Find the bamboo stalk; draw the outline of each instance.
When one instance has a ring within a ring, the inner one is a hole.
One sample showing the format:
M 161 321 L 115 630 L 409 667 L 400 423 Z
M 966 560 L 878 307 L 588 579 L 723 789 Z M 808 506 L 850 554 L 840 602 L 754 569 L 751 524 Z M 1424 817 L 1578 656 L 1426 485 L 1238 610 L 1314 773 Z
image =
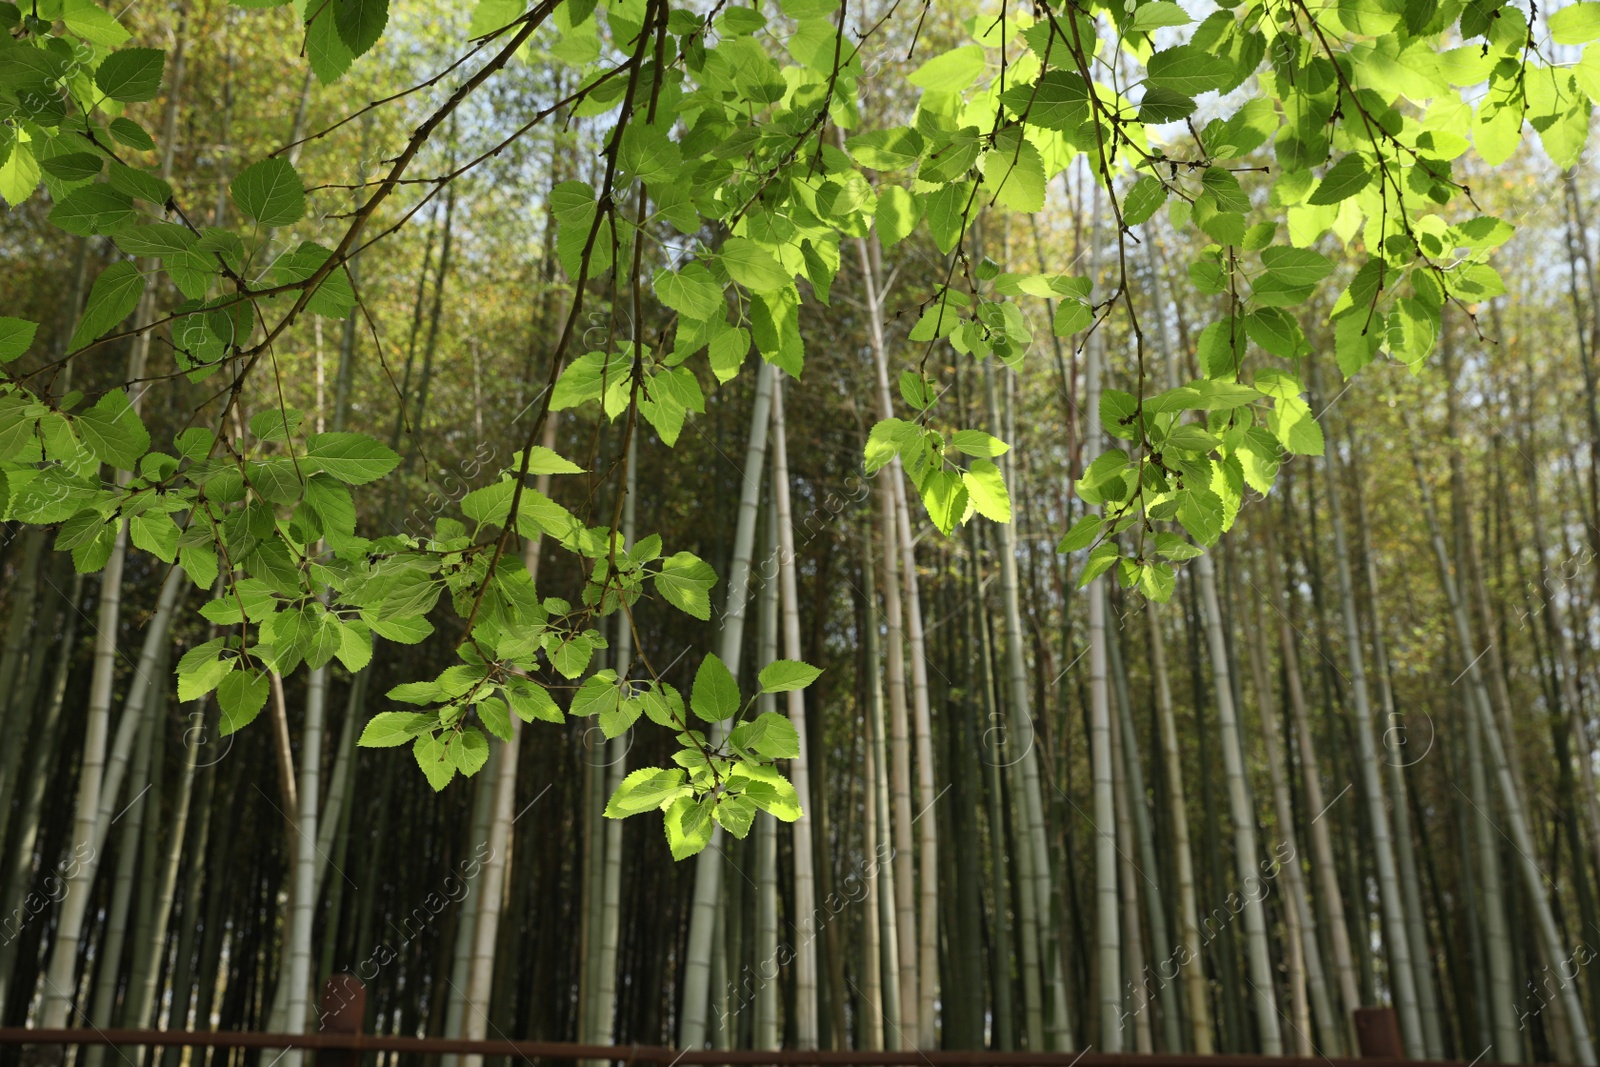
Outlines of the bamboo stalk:
M 737 679 L 750 586 L 751 564 L 774 393 L 774 370 L 763 361 L 757 368 L 756 387 L 747 446 L 729 582 L 720 643 L 720 657 Z M 685 1048 L 701 1048 L 706 1040 L 711 974 L 712 940 L 721 893 L 722 859 L 722 829 L 714 824 L 710 843 L 696 858 L 695 877 L 686 960 L 679 1042 Z
M 818 1026 L 816 935 L 818 911 L 815 907 L 814 868 L 810 814 L 811 809 L 806 724 L 806 707 L 802 689 L 788 691 L 787 712 L 798 733 L 799 756 L 790 762 L 789 775 L 803 813 L 793 824 L 794 894 L 797 935 L 795 981 L 796 1041 L 799 1049 L 817 1048 Z M 795 575 L 797 564 L 794 553 L 782 379 L 774 374 L 772 393 L 773 485 L 779 543 L 779 571 L 783 649 L 787 659 L 802 660 L 798 597 Z

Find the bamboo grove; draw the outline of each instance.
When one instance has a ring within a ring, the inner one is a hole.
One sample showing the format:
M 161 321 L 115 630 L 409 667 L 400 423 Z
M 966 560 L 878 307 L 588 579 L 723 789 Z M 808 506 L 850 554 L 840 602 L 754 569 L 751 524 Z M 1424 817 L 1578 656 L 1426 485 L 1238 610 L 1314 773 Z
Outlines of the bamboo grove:
M 1392 1006 L 1408 1058 L 1594 1063 L 1600 1012 L 1600 796 L 1595 783 L 1600 525 L 1600 229 L 1585 151 L 1600 72 L 1600 3 L 1388 0 L 1000 4 L 506 0 L 431 6 L 386 0 L 0 1 L 0 309 L 3 634 L 0 638 L 0 1010 L 7 1025 L 315 1030 L 320 980 L 347 971 L 366 985 L 369 1032 L 733 1048 L 923 1048 L 1356 1054 L 1355 1008 Z M 198 1051 L 83 1048 L 79 1060 L 197 1061 Z

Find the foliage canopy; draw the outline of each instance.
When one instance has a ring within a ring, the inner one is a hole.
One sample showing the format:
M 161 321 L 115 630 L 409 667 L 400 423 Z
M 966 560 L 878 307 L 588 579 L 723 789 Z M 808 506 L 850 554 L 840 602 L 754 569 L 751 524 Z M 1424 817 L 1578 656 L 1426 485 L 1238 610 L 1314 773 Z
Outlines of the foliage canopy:
M 1493 166 L 1510 157 L 1530 125 L 1558 167 L 1577 161 L 1600 82 L 1600 40 L 1600 3 L 1577 2 L 1540 19 L 1505 0 L 1226 0 L 1202 13 L 1169 1 L 991 3 L 965 21 L 966 39 L 939 52 L 919 31 L 928 9 L 855 10 L 847 0 L 789 0 L 752 7 L 618 0 L 478 0 L 457 63 L 430 81 L 451 90 L 359 189 L 350 214 L 313 218 L 291 145 L 249 162 L 228 185 L 238 225 L 205 225 L 162 175 L 163 143 L 140 123 L 175 64 L 165 51 L 138 43 L 97 0 L 0 1 L 0 193 L 13 207 L 44 191 L 52 224 L 71 234 L 109 239 L 124 256 L 97 276 L 64 360 L 33 358 L 35 323 L 0 317 L 0 459 L 8 518 L 60 527 L 55 542 L 85 572 L 105 566 L 120 534 L 215 595 L 200 610 L 223 634 L 185 654 L 176 671 L 183 700 L 216 691 L 228 731 L 249 724 L 268 700 L 270 672 L 368 663 L 374 638 L 418 643 L 441 599 L 461 618 L 460 663 L 388 695 L 419 710 L 382 712 L 365 729 L 363 745 L 409 746 L 435 789 L 484 766 L 488 733 L 509 737 L 512 723 L 592 714 L 610 737 L 644 716 L 679 735 L 677 767 L 635 770 L 610 801 L 609 816 L 663 809 L 675 856 L 702 848 L 714 821 L 742 837 L 757 810 L 796 819 L 795 791 L 772 765 L 797 753 L 794 727 L 774 714 L 755 715 L 718 658 L 706 657 L 687 702 L 670 684 L 588 669 L 603 640 L 598 622 L 652 595 L 707 620 L 717 577 L 705 562 L 649 536 L 625 546 L 619 520 L 592 528 L 532 485 L 533 475 L 579 473 L 578 465 L 534 443 L 553 412 L 596 405 L 632 439 L 641 417 L 669 447 L 705 403 L 698 366 L 723 383 L 739 373 L 751 348 L 792 378 L 803 377 L 809 326 L 823 318 L 849 242 L 899 243 L 920 229 L 944 255 L 944 279 L 915 306 L 911 358 L 898 383 L 907 414 L 873 426 L 863 460 L 869 473 L 899 461 L 944 535 L 974 516 L 1010 520 L 996 437 L 952 422 L 931 355 L 939 345 L 1023 372 L 1033 336 L 1025 306 L 1048 302 L 1054 334 L 1088 346 L 1109 315 L 1127 316 L 1138 389 L 1103 391 L 1098 420 L 1119 443 L 1087 464 L 1075 492 L 1095 509 L 1063 534 L 1059 551 L 1088 553 L 1080 585 L 1108 571 L 1158 601 L 1172 593 L 1174 568 L 1228 531 L 1247 490 L 1267 492 L 1284 457 L 1324 450 L 1300 375 L 1311 346 L 1289 310 L 1328 288 L 1338 365 L 1349 376 L 1384 353 L 1416 368 L 1430 355 L 1448 304 L 1464 311 L 1504 290 L 1487 257 L 1512 228 L 1475 210 L 1467 151 Z M 288 405 L 253 415 L 246 435 L 229 431 L 242 388 L 302 319 L 363 313 L 347 264 L 405 223 L 385 203 L 419 182 L 430 199 L 493 152 L 422 179 L 413 164 L 469 97 L 536 44 L 570 71 L 560 95 L 528 120 L 507 121 L 501 148 L 537 125 L 591 119 L 604 129 L 599 181 L 557 183 L 548 198 L 571 298 L 536 415 L 507 468 L 424 535 L 364 536 L 356 502 L 399 465 L 395 450 L 360 432 L 316 432 Z M 1107 292 L 1080 275 L 1029 272 L 968 254 L 966 236 L 984 213 L 1041 211 L 1051 179 L 1081 153 L 1100 182 L 1119 257 Z M 1197 342 L 1203 378 L 1182 384 L 1158 374 L 1128 285 L 1143 226 L 1159 212 L 1204 237 L 1187 281 L 1214 311 Z M 164 379 L 133 366 L 127 385 L 92 396 L 53 390 L 63 366 L 143 333 L 166 339 L 177 375 L 218 385 L 214 398 L 173 441 L 152 441 L 140 417 L 140 391 Z M 294 0 L 304 61 L 324 84 L 342 78 L 387 32 L 389 0 Z M 539 595 L 515 545 L 540 536 L 561 547 L 590 574 L 579 604 Z M 654 302 L 672 315 L 661 336 L 636 336 L 613 315 L 600 345 L 575 326 L 601 290 L 616 304 Z M 874 126 L 861 102 L 869 81 L 920 96 L 907 126 Z M 891 25 L 915 25 L 911 65 L 868 62 Z M 805 686 L 815 671 L 786 661 L 761 674 L 767 692 Z M 1358 256 L 1348 276 L 1317 248 L 1334 240 Z M 157 277 L 183 298 L 157 314 Z M 577 684 L 565 710 L 549 688 Z

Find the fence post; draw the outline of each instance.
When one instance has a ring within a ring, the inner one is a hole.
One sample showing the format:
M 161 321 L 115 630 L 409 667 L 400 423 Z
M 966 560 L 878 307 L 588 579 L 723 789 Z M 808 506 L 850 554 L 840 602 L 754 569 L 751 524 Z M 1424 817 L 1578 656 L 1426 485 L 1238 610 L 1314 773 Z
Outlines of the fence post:
M 1357 1007 L 1354 1012 L 1360 1056 L 1366 1058 L 1401 1059 L 1405 1056 L 1395 1009 L 1388 1007 Z
M 328 978 L 324 983 L 319 1003 L 319 1030 L 326 1033 L 341 1034 L 360 1034 L 364 1018 L 366 993 L 363 983 L 354 974 L 340 973 Z M 359 1067 L 360 1052 L 353 1049 L 322 1049 L 317 1054 L 316 1067 Z

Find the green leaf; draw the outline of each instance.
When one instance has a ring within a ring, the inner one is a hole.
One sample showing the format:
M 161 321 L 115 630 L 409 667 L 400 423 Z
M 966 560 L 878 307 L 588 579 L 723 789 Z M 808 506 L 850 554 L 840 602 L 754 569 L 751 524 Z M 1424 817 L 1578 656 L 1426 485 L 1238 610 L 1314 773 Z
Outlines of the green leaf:
M 321 83 L 329 84 L 337 80 L 347 72 L 355 57 L 339 34 L 334 11 L 330 3 L 319 3 L 309 6 L 314 13 L 305 30 L 305 50 L 312 70 Z
M 1102 516 L 1089 512 L 1078 519 L 1055 548 L 1058 553 L 1068 553 L 1080 550 L 1092 544 L 1100 534 L 1103 523 Z
M 1011 508 L 1008 491 L 999 468 L 989 460 L 974 459 L 962 478 L 972 504 L 980 514 L 996 522 L 1007 523 L 1011 522 Z
M 465 696 L 470 693 L 485 679 L 487 672 L 485 667 L 468 663 L 453 665 L 440 673 L 434 682 L 446 696 L 455 697 Z
M 310 436 L 307 441 L 307 456 L 318 463 L 322 470 L 344 483 L 356 485 L 368 483 L 386 475 L 399 464 L 399 456 L 391 449 L 365 434 L 346 432 L 329 432 Z
M 191 427 L 178 434 L 174 443 L 180 455 L 197 462 L 206 459 L 216 440 L 214 433 L 205 427 Z
M 294 461 L 286 458 L 267 459 L 263 462 L 249 462 L 245 468 L 250 486 L 264 499 L 274 504 L 296 504 L 303 494 L 302 473 L 298 470 Z
M 698 803 L 690 796 L 681 796 L 667 809 L 664 826 L 671 854 L 675 860 L 681 860 L 701 852 L 710 841 L 713 825 L 706 809 L 710 800 Z
M 1415 367 L 1431 353 L 1439 332 L 1439 312 L 1414 298 L 1408 297 L 1399 300 L 1390 315 L 1385 338 L 1391 352 L 1398 360 Z
M 130 34 L 112 14 L 93 0 L 67 0 L 61 8 L 63 21 L 72 32 L 102 47 L 115 48 L 130 38 Z
M 468 31 L 469 37 L 477 38 L 503 28 L 517 19 L 527 9 L 524 0 L 478 0 Z
M 1204 371 L 1208 378 L 1230 381 L 1235 377 L 1242 363 L 1245 353 L 1246 330 L 1243 322 L 1235 319 L 1224 319 L 1209 325 L 1202 331 L 1197 347 L 1197 355 Z
M 1011 448 L 1008 444 L 993 436 L 982 431 L 969 429 L 956 431 L 952 436 L 952 446 L 965 455 L 983 458 L 993 458 L 1004 454 Z
M 907 405 L 917 410 L 925 410 L 932 406 L 937 397 L 936 384 L 918 373 L 910 370 L 901 371 L 898 383 L 900 394 Z
M 748 763 L 739 763 L 734 766 L 730 773 L 730 778 L 742 786 L 741 793 L 762 809 L 781 821 L 794 822 L 803 814 L 797 793 L 791 783 L 775 768 Z
M 1192 98 L 1174 90 L 1154 85 L 1146 86 L 1140 102 L 1138 121 L 1145 124 L 1162 124 L 1187 118 L 1197 110 L 1197 104 Z
M 721 251 L 721 262 L 733 280 L 749 289 L 759 291 L 774 291 L 790 285 L 793 280 L 792 275 L 785 271 L 773 254 L 750 239 L 733 236 L 725 241 Z
M 789 759 L 798 758 L 800 754 L 800 744 L 798 730 L 787 717 L 773 712 L 759 714 L 754 720 L 742 723 L 730 735 L 729 742 L 732 746 L 752 752 L 768 759 Z
M 802 255 L 805 266 L 804 273 L 810 284 L 817 299 L 826 306 L 829 302 L 829 292 L 838 267 L 837 251 L 824 244 L 821 249 L 808 238 L 802 241 Z M 832 251 L 832 258 L 823 253 Z
M 599 716 L 599 724 L 605 737 L 610 739 L 620 736 L 629 730 L 645 710 L 645 702 L 643 698 L 626 696 L 626 690 L 615 707 L 602 709 Z
M 226 643 L 224 638 L 218 637 L 191 648 L 183 654 L 174 670 L 178 676 L 197 670 L 207 662 L 216 659 Z
M 38 324 L 23 319 L 0 315 L 0 363 L 9 363 L 24 354 L 33 342 Z
M 497 698 L 487 698 L 475 704 L 475 711 L 485 727 L 490 733 L 504 741 L 510 742 L 514 738 L 512 722 L 505 702 Z
M 1187 409 L 1209 411 L 1233 409 L 1256 401 L 1258 390 L 1252 386 L 1229 382 L 1206 380 L 1202 379 L 1194 382 L 1186 388 L 1193 391 L 1195 395 L 1192 401 L 1183 405 Z
M 143 200 L 154 205 L 163 205 L 173 199 L 174 192 L 170 184 L 150 171 L 135 168 L 113 161 L 109 170 L 109 184 L 115 189 L 137 200 Z
M 1202 175 L 1202 185 L 1215 202 L 1220 211 L 1242 213 L 1250 210 L 1250 201 L 1237 178 L 1225 168 L 1213 166 L 1206 169 Z
M 1014 143 L 986 153 L 983 159 L 984 173 L 983 187 L 993 204 L 1024 213 L 1038 212 L 1044 208 L 1047 177 L 1041 154 L 1032 142 L 1013 133 L 1011 139 Z
M 220 598 L 205 605 L 199 610 L 203 617 L 220 625 L 238 624 L 244 618 L 257 622 L 263 621 L 275 611 L 277 602 L 264 581 L 253 578 L 236 581 Z
M 662 569 L 653 579 L 656 590 L 677 608 L 699 619 L 710 620 L 710 591 L 717 579 L 711 567 L 692 553 L 681 551 L 662 561 Z
M 927 473 L 919 487 L 924 505 L 932 521 L 942 534 L 948 536 L 965 515 L 969 494 L 960 474 L 945 470 L 932 470 Z
M 890 247 L 902 240 L 912 232 L 921 216 L 921 202 L 907 190 L 899 186 L 886 186 L 879 189 L 879 197 L 874 216 L 874 226 L 884 247 Z
M 1193 423 L 1183 423 L 1172 428 L 1163 443 L 1163 448 L 1175 448 L 1180 450 L 1203 453 L 1209 452 L 1220 444 L 1219 439 L 1207 432 L 1200 426 Z
M 652 185 L 665 184 L 673 180 L 682 166 L 681 148 L 661 128 L 635 121 L 625 128 L 618 151 L 618 165 L 623 181 L 637 181 Z
M 94 539 L 79 545 L 71 551 L 75 569 L 80 574 L 97 572 L 107 564 L 115 545 L 116 523 L 109 523 L 102 526 Z M 213 675 L 219 676 L 229 664 L 219 662 L 208 676 L 205 688 L 192 690 L 196 698 L 216 682 Z M 185 687 L 180 679 L 180 699 L 189 699 L 184 697 Z
M 235 202 L 241 212 L 263 226 L 286 226 L 299 220 L 305 213 L 306 204 L 303 184 L 293 166 L 285 158 L 273 157 L 260 160 L 246 168 L 231 184 L 230 189 Z
M 1136 9 L 1131 25 L 1131 29 L 1144 32 L 1163 27 L 1186 25 L 1193 22 L 1193 18 L 1172 0 L 1153 0 Z
M 131 517 L 129 521 L 129 536 L 134 546 L 155 556 L 163 562 L 170 564 L 176 561 L 180 531 L 175 522 L 169 514 L 159 511 L 152 511 Z
M 758 675 L 764 693 L 774 693 L 803 689 L 811 684 L 822 673 L 821 669 L 799 661 L 779 659 L 768 664 Z
M 1096 458 L 1087 468 L 1077 484 L 1077 490 L 1080 497 L 1090 504 L 1097 504 L 1107 498 L 1107 492 L 1113 494 L 1110 499 L 1119 500 L 1124 497 L 1126 486 L 1125 476 L 1129 468 L 1128 456 L 1122 449 L 1113 449 Z
M 10 206 L 14 207 L 29 198 L 37 187 L 41 178 L 40 167 L 29 144 L 20 141 L 12 144 L 8 157 L 0 158 L 0 195 Z
M 874 473 L 894 460 L 899 453 L 919 440 L 921 430 L 915 424 L 896 418 L 878 421 L 871 429 L 863 453 L 864 468 L 868 474 Z
M 1247 336 L 1262 348 L 1272 354 L 1283 358 L 1292 358 L 1298 355 L 1304 343 L 1304 337 L 1295 319 L 1282 309 L 1275 307 L 1264 307 L 1251 312 L 1245 322 Z
M 1245 481 L 1250 487 L 1263 494 L 1270 491 L 1282 461 L 1283 451 L 1278 441 L 1267 429 L 1257 426 L 1246 431 L 1242 449 L 1238 452 Z
M 227 676 L 234 666 L 234 660 L 216 658 L 221 644 L 220 639 L 214 643 L 209 642 L 190 651 L 180 662 L 178 669 L 178 697 L 181 702 L 186 702 L 198 699 L 210 692 Z M 202 652 L 209 656 L 190 661 L 189 657 L 197 652 Z
M 911 84 L 924 89 L 951 92 L 965 89 L 978 79 L 985 69 L 985 55 L 981 46 L 972 43 L 932 57 L 906 78 Z
M 1164 532 L 1158 532 L 1155 536 L 1155 546 L 1157 553 L 1168 559 L 1177 560 L 1183 560 L 1197 557 L 1202 554 L 1202 550 L 1175 534 Z
M 572 361 L 562 372 L 553 391 L 550 406 L 553 411 L 566 410 L 593 399 L 601 398 L 603 393 L 625 380 L 631 371 L 631 361 L 625 354 L 618 352 L 610 355 L 597 351 L 591 351 Z
M 1261 254 L 1262 262 L 1270 274 L 1295 287 L 1306 287 L 1313 286 L 1329 275 L 1333 269 L 1333 264 L 1326 257 L 1311 249 L 1274 246 L 1264 250 Z
M 597 208 L 594 190 L 587 183 L 576 181 L 558 183 L 550 192 L 549 202 L 558 222 L 557 254 L 569 276 L 576 277 L 580 269 L 584 249 L 594 224 Z M 590 267 L 592 278 L 610 263 L 609 224 L 602 223 L 596 235 Z
M 88 181 L 97 176 L 104 167 L 105 158 L 93 152 L 68 152 L 42 160 L 41 165 L 45 172 L 64 182 L 72 183 Z
M 199 589 L 210 589 L 216 580 L 218 569 L 216 553 L 210 549 L 183 547 L 179 551 L 179 562 L 185 572 Z
M 373 644 L 370 629 L 364 622 L 357 621 L 339 624 L 339 633 L 340 641 L 336 655 L 347 670 L 356 673 L 364 669 L 370 663 L 373 652 Z
M 679 799 L 690 797 L 693 791 L 685 784 L 686 772 L 681 769 L 642 768 L 628 774 L 612 795 L 604 811 L 605 817 L 617 819 L 658 809 Z
M 1222 533 L 1224 509 L 1221 499 L 1209 489 L 1189 489 L 1182 492 L 1179 497 L 1178 520 L 1185 530 L 1203 545 L 1214 545 Z
M 1057 307 L 1052 325 L 1052 331 L 1056 337 L 1069 337 L 1088 327 L 1093 320 L 1093 310 L 1086 302 L 1075 298 L 1069 297 L 1061 300 Z
M 599 672 L 584 681 L 573 696 L 569 714 L 580 717 L 590 717 L 614 710 L 622 698 L 615 671 L 607 669 Z
M 1351 153 L 1344 156 L 1328 169 L 1319 185 L 1311 194 L 1307 201 L 1310 205 L 1317 206 L 1338 204 L 1359 192 L 1372 182 L 1373 174 L 1360 154 Z
M 122 102 L 150 101 L 158 95 L 164 70 L 165 51 L 152 48 L 129 48 L 114 52 L 105 58 L 95 73 L 95 83 L 109 98 Z
M 539 720 L 560 723 L 566 720 L 563 712 L 543 686 L 530 680 L 512 677 L 503 684 L 502 692 L 511 709 L 525 722 Z
M 1591 0 L 1579 0 L 1548 15 L 1548 23 L 1554 43 L 1564 45 L 1584 44 L 1600 37 L 1600 4 Z
M 1192 45 L 1180 45 L 1155 53 L 1148 61 L 1146 71 L 1148 83 L 1193 97 L 1208 91 L 1222 88 L 1229 81 L 1233 72 L 1231 64 Z
M 114 189 L 108 183 L 95 183 L 79 189 L 69 194 L 50 211 L 49 221 L 60 229 L 79 236 L 114 234 L 133 226 L 138 217 L 130 196 Z
M 548 448 L 536 445 L 529 449 L 527 464 L 527 472 L 534 475 L 545 474 L 564 474 L 585 473 L 585 469 L 580 467 Z M 519 465 L 513 463 L 514 468 Z
M 1324 451 L 1324 439 L 1322 429 L 1311 413 L 1309 406 L 1302 397 L 1291 397 L 1277 399 L 1268 423 L 1272 431 L 1288 453 L 1306 455 L 1322 455 Z
M 737 376 L 750 350 L 751 340 L 749 332 L 741 328 L 734 328 L 718 333 L 708 346 L 708 357 L 714 374 L 720 383 L 725 383 Z
M 925 204 L 930 233 L 941 253 L 949 254 L 961 239 L 967 219 L 967 211 L 973 200 L 973 187 L 970 182 L 958 181 L 938 188 L 926 195 Z
M 488 740 L 478 729 L 471 727 L 464 727 L 450 746 L 451 755 L 456 768 L 465 776 L 470 777 L 476 774 L 486 764 L 488 757 Z
M 713 809 L 713 819 L 739 839 L 745 839 L 753 823 L 757 810 L 753 802 L 738 794 L 730 794 L 722 797 Z
M 384 619 L 377 617 L 377 613 L 363 610 L 362 619 L 371 628 L 372 632 L 387 640 L 410 645 L 418 644 L 434 632 L 433 624 L 423 617 L 394 618 Z
M 438 716 L 431 712 L 380 712 L 368 720 L 360 738 L 355 744 L 362 745 L 363 749 L 396 749 L 420 734 L 432 729 L 438 722 Z
M 1144 399 L 1143 412 L 1148 416 L 1182 410 L 1190 410 L 1204 407 L 1200 392 L 1193 386 L 1181 386 Z
M 359 56 L 365 53 L 379 40 L 387 24 L 389 5 L 389 0 L 332 0 L 335 26 L 340 38 L 353 55 Z
M 693 320 L 707 320 L 725 313 L 726 306 L 722 289 L 702 264 L 690 263 L 677 273 L 662 267 L 653 278 L 653 288 L 662 304 Z
M 1106 388 L 1102 391 L 1100 401 L 1100 416 L 1103 429 L 1112 436 L 1127 440 L 1139 440 L 1140 432 L 1138 416 L 1139 408 L 1138 401 L 1133 395 L 1122 390 Z
M 112 120 L 108 126 L 111 137 L 119 143 L 131 148 L 142 151 L 152 150 L 155 146 L 153 138 L 137 123 L 125 117 L 119 117 Z
M 15 394 L 0 395 L 0 460 L 12 461 L 21 458 L 40 459 L 37 429 L 39 421 L 37 408 Z M 23 518 L 16 510 L 16 484 L 12 482 L 7 486 L 13 513 L 7 518 Z M 66 473 L 58 468 L 53 468 L 60 476 Z M 46 477 L 42 472 L 39 477 Z
M 87 509 L 74 515 L 61 525 L 54 544 L 55 550 L 59 552 L 69 550 L 93 541 L 98 535 L 105 522 L 104 518 L 94 509 Z
M 920 158 L 926 144 L 919 131 L 909 127 L 895 127 L 887 129 L 868 131 L 849 138 L 846 142 L 846 150 L 861 166 L 880 171 L 892 171 L 909 167 Z
M 1333 320 L 1333 349 L 1339 361 L 1339 372 L 1350 378 L 1375 358 L 1384 339 L 1384 317 L 1375 314 L 1369 323 L 1365 309 L 1358 309 Z
M 63 466 L 53 465 L 44 468 L 31 478 L 23 482 L 11 481 L 11 518 L 39 524 L 60 522 L 73 516 L 83 509 L 97 502 L 101 492 L 94 484 L 70 475 Z M 32 434 L 36 420 L 26 418 L 16 431 Z M 11 478 L 24 472 L 13 472 Z
M 274 407 L 255 414 L 249 421 L 250 432 L 262 441 L 273 441 L 286 440 L 297 432 L 303 420 L 303 413 L 293 407 L 279 408 Z
M 334 319 L 343 318 L 354 308 L 356 301 L 354 290 L 344 266 L 337 266 L 325 274 L 317 283 L 305 306 L 311 313 Z M 333 251 L 308 240 L 293 251 L 279 257 L 273 265 L 274 280 L 279 284 L 289 284 L 307 281 L 317 273 L 332 255 Z
M 223 736 L 231 734 L 252 722 L 259 714 L 268 699 L 270 684 L 266 674 L 255 670 L 242 669 L 232 671 L 223 678 L 217 688 L 217 700 L 221 712 L 220 731 Z
M 708 722 L 718 722 L 733 716 L 739 709 L 741 701 L 737 683 L 729 670 L 719 657 L 712 653 L 707 653 L 696 673 L 690 701 L 691 708 L 699 717 Z
M 1193 219 L 1196 226 L 1214 242 L 1221 245 L 1242 245 L 1246 230 L 1244 216 L 1238 211 L 1219 211 L 1214 197 L 1202 197 L 1195 200 L 1193 207 Z
M 1123 221 L 1129 225 L 1138 225 L 1147 221 L 1167 201 L 1168 189 L 1160 179 L 1150 175 L 1145 175 L 1126 194 L 1123 201 Z
M 96 404 L 77 418 L 76 426 L 91 451 L 102 461 L 119 469 L 134 470 L 139 459 L 150 448 L 150 436 L 124 391 L 116 389 L 105 393 Z
M 681 696 L 674 687 L 661 683 L 652 683 L 639 699 L 643 702 L 645 715 L 653 722 L 679 733 L 687 727 L 688 722 Z
M 413 749 L 414 757 L 427 778 L 430 785 L 436 792 L 442 790 L 453 779 L 457 768 L 449 749 L 444 741 L 430 733 L 425 733 L 416 739 Z
M 767 24 L 766 18 L 759 9 L 734 6 L 726 9 L 716 20 L 717 31 L 724 36 L 730 37 L 753 34 L 764 28 Z

